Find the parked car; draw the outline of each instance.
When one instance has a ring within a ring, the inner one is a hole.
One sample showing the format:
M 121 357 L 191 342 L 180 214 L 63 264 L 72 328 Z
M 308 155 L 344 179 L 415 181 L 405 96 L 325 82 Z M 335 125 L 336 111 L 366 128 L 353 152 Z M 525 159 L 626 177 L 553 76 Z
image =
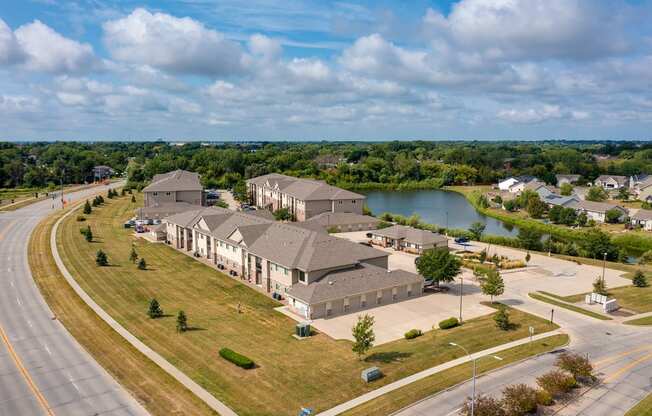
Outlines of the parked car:
M 368 233 L 366 233 L 366 237 L 370 239 L 371 239 L 373 234 L 370 232 Z
M 136 225 L 134 220 L 129 220 L 124 223 L 124 228 L 132 228 Z
M 455 243 L 460 244 L 464 244 L 469 242 L 469 238 L 465 237 L 466 236 L 463 236 L 455 238 Z
M 153 222 L 154 226 L 155 225 L 161 224 L 161 220 L 159 219 L 154 219 Z

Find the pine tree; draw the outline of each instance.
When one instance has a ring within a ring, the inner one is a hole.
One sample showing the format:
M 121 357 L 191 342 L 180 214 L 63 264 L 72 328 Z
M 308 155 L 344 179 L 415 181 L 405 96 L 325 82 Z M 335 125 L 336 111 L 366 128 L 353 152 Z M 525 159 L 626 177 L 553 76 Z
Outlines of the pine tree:
M 132 246 L 131 252 L 129 258 L 129 259 L 133 264 L 138 259 L 138 255 L 135 249 L 136 248 Z
M 632 280 L 634 286 L 637 287 L 641 288 L 643 287 L 647 287 L 648 285 L 647 279 L 645 275 L 641 270 L 637 270 Z
M 93 240 L 93 234 L 91 230 L 90 226 L 88 226 L 84 234 L 85 238 L 87 242 L 92 242 Z
M 141 258 L 139 261 L 137 266 L 139 270 L 146 270 L 147 266 L 146 262 L 144 258 Z
M 509 319 L 509 315 L 505 307 L 501 305 L 501 306 L 494 316 L 494 320 L 495 322 L 497 327 L 503 330 L 507 330 L 509 329 L 511 325 Z
M 87 215 L 90 214 L 91 214 L 92 210 L 91 206 L 88 200 L 86 200 L 83 210 L 83 213 Z
M 97 196 L 98 202 L 99 204 L 103 204 L 105 202 L 104 198 L 100 195 Z
M 491 301 L 493 304 L 494 296 L 501 296 L 504 292 L 504 282 L 499 272 L 492 270 L 487 273 L 487 277 L 482 280 L 481 285 L 481 289 L 483 294 L 491 296 Z
M 185 313 L 181 310 L 178 314 L 177 318 L 177 322 L 176 326 L 177 332 L 183 332 L 187 331 L 188 328 L 187 323 L 187 318 Z
M 131 201 L 133 203 L 137 202 L 136 201 L 135 195 L 132 194 Z
M 528 264 L 531 259 L 531 254 L 530 256 L 529 250 L 526 254 L 525 259 L 526 264 Z
M 352 348 L 353 352 L 357 353 L 359 360 L 372 347 L 375 340 L 375 335 L 373 329 L 374 317 L 369 315 L 362 316 L 358 316 L 358 320 L 356 324 L 352 329 L 352 334 L 355 341 L 354 342 Z
M 98 250 L 96 254 L 96 264 L 99 266 L 107 266 L 108 264 L 108 258 L 106 254 L 106 253 L 101 250 Z
M 92 206 L 95 207 L 97 207 L 99 205 L 99 201 L 97 197 L 95 197 L 92 202 Z
M 148 312 L 148 316 L 152 319 L 155 319 L 160 317 L 163 316 L 163 311 L 160 306 L 158 301 L 155 298 L 150 301 Z

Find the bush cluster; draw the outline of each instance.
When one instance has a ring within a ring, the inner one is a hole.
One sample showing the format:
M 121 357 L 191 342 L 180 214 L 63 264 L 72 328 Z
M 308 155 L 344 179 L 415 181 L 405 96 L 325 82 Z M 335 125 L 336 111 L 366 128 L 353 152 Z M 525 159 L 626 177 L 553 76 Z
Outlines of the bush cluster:
M 223 358 L 244 369 L 249 369 L 253 368 L 255 364 L 252 360 L 247 357 L 240 354 L 228 348 L 223 348 L 219 350 L 219 355 Z
M 449 329 L 455 327 L 459 325 L 459 321 L 456 317 L 452 317 L 441 321 L 438 325 L 439 325 L 440 329 Z
M 405 339 L 413 339 L 418 337 L 422 335 L 422 331 L 418 329 L 411 329 L 404 334 Z

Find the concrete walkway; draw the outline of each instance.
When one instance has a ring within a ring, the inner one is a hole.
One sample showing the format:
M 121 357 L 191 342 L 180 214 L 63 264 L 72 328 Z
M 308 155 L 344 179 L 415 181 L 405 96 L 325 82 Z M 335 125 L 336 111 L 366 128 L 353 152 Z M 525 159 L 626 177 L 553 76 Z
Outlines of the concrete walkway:
M 205 402 L 209 407 L 221 415 L 226 416 L 238 416 L 235 412 L 207 391 L 160 355 L 138 339 L 114 319 L 95 302 L 81 287 L 75 280 L 64 264 L 59 254 L 56 239 L 57 231 L 59 226 L 64 219 L 75 212 L 81 205 L 67 212 L 56 222 L 51 233 L 50 239 L 52 254 L 55 260 L 57 266 L 66 280 L 77 294 L 96 314 L 139 351 Z
M 489 355 L 498 354 L 504 350 L 529 343 L 531 339 L 528 337 L 471 354 L 471 356 L 466 356 L 435 366 L 399 380 L 357 397 L 347 402 L 341 404 L 319 414 L 319 416 L 333 416 L 338 415 L 355 407 L 388 393 L 412 383 L 456 366 L 469 362 L 474 359 Z M 564 334 L 562 330 L 557 330 L 535 335 L 532 339 L 537 340 L 559 334 Z

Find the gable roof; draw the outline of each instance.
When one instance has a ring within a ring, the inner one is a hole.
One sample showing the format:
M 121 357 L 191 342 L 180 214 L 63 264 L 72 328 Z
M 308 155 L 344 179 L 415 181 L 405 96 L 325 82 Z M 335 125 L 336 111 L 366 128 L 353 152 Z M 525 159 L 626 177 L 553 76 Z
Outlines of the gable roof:
M 618 209 L 624 213 L 628 213 L 626 209 L 618 205 L 601 202 L 583 200 L 577 204 L 577 208 L 582 210 L 601 213 L 605 213 L 612 209 Z
M 199 174 L 182 170 L 176 170 L 168 173 L 155 175 L 149 185 L 143 189 L 143 192 L 191 191 L 199 191 L 203 190 L 199 177 Z
M 621 186 L 625 184 L 628 178 L 624 176 L 616 175 L 600 175 L 596 180 L 595 182 L 605 182 L 611 179 L 618 183 Z
M 580 200 L 576 195 L 564 196 L 552 193 L 548 195 L 543 198 L 543 202 L 553 205 L 558 205 L 563 206 L 574 207 L 574 204 L 578 204 Z
M 331 272 L 318 281 L 307 285 L 300 283 L 294 284 L 287 292 L 288 296 L 298 299 L 309 304 L 314 304 L 356 295 L 392 288 L 398 285 L 419 284 L 423 283 L 423 278 L 419 275 L 402 270 L 387 271 L 383 268 L 367 264 L 362 264 L 352 268 Z
M 371 231 L 372 234 L 378 235 L 394 239 L 401 239 L 405 241 L 422 245 L 435 244 L 447 241 L 446 237 L 440 234 L 407 226 L 399 225 L 396 225 L 378 230 Z
M 271 187 L 289 195 L 297 199 L 306 201 L 327 200 L 358 199 L 365 199 L 365 196 L 333 186 L 329 185 L 325 181 L 310 179 L 300 178 L 274 173 L 269 174 L 247 180 L 247 183 L 252 183 L 260 186 Z
M 642 221 L 647 221 L 652 220 L 652 210 L 640 209 L 630 217 L 633 218 L 631 219 Z
M 324 212 L 308 219 L 303 223 L 315 223 L 326 228 L 332 226 L 350 225 L 357 224 L 378 224 L 381 220 L 375 217 L 347 212 Z

